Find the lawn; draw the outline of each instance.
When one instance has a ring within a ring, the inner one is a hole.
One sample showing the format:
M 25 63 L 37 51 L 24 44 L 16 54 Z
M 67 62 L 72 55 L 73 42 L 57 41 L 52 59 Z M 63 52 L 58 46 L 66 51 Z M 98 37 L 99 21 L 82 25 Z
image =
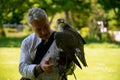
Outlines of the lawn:
M 79 70 L 78 67 L 75 72 L 76 75 L 78 80 L 120 80 L 119 76 L 120 74 L 120 50 L 119 48 L 87 48 L 85 49 L 86 53 L 86 58 L 88 63 L 88 67 L 87 68 L 83 68 L 83 70 Z M 76 80 L 72 77 L 70 77 L 70 80 Z
M 75 69 L 75 74 L 77 78 L 77 80 L 120 80 L 119 76 L 120 74 L 120 48 L 118 43 L 118 45 L 109 43 L 91 43 L 93 44 L 89 44 L 85 46 L 85 53 L 88 64 L 88 67 L 84 68 L 81 70 L 78 68 Z M 9 48 L 5 47 L 0 47 L 0 80 L 19 80 L 21 76 L 18 71 L 19 55 L 20 51 L 19 47 L 13 47 Z M 69 80 L 75 80 L 74 76 L 72 74 L 70 77 L 69 75 Z
M 19 80 L 20 79 L 20 75 L 18 71 L 19 54 L 20 52 L 19 48 L 0 48 L 0 80 Z

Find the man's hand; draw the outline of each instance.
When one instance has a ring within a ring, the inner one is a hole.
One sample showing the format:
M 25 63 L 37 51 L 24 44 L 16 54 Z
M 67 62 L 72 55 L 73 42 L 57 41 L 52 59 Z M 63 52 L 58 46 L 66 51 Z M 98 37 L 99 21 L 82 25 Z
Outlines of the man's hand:
M 53 72 L 54 66 L 51 62 L 50 64 L 51 58 L 50 56 L 47 60 L 42 61 L 42 63 L 40 65 L 43 71 L 47 73 L 49 73 Z

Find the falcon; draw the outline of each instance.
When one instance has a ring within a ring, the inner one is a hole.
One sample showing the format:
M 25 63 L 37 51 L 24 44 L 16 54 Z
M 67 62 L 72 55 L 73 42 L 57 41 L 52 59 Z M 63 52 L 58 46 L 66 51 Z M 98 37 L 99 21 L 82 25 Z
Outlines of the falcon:
M 65 20 L 61 18 L 60 17 L 57 21 L 58 32 L 56 32 L 55 37 L 55 39 L 57 47 L 64 51 L 67 56 L 77 65 L 78 65 L 79 68 L 82 69 L 82 67 L 79 61 L 79 59 L 85 68 L 87 65 L 87 61 L 86 63 L 84 48 L 84 44 L 86 44 L 85 40 L 84 40 L 78 32 L 70 26 L 63 21 Z

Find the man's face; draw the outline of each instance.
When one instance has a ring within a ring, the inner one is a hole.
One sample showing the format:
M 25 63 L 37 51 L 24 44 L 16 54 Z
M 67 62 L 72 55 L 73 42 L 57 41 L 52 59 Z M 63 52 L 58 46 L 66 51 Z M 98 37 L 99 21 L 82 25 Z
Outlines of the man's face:
M 50 28 L 48 23 L 46 19 L 43 19 L 39 20 L 35 20 L 31 22 L 32 27 L 35 32 L 38 36 L 44 40 L 47 40 L 50 36 Z

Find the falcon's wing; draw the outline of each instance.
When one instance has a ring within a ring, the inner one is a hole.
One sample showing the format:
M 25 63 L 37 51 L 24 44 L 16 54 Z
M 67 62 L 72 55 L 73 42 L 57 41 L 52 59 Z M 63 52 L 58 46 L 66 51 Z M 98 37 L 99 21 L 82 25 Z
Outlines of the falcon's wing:
M 70 48 L 71 46 L 72 48 L 76 46 L 76 42 L 74 38 L 74 36 L 69 33 L 65 32 L 56 32 L 55 37 L 56 43 L 58 47 L 59 47 L 64 44 L 65 46 Z M 61 43 L 62 43 L 62 44 L 61 45 Z
M 76 43 L 74 37 L 70 34 L 66 32 L 57 32 L 55 36 L 55 39 L 57 47 L 62 49 L 68 57 L 82 69 L 81 65 L 80 64 L 75 55 L 74 46 L 75 48 Z
M 66 29 L 68 31 L 72 34 L 77 38 L 78 38 L 79 42 L 80 43 L 84 45 L 85 44 L 87 43 L 85 41 L 80 34 L 74 29 L 68 25 L 70 27 Z
M 82 37 L 77 31 L 70 27 L 65 30 L 70 33 L 72 34 L 70 35 L 73 35 L 75 40 L 78 44 L 77 43 L 75 47 L 76 49 L 76 53 L 78 57 L 84 66 L 87 66 L 87 63 L 85 58 L 84 45 L 86 43 L 84 39 Z

